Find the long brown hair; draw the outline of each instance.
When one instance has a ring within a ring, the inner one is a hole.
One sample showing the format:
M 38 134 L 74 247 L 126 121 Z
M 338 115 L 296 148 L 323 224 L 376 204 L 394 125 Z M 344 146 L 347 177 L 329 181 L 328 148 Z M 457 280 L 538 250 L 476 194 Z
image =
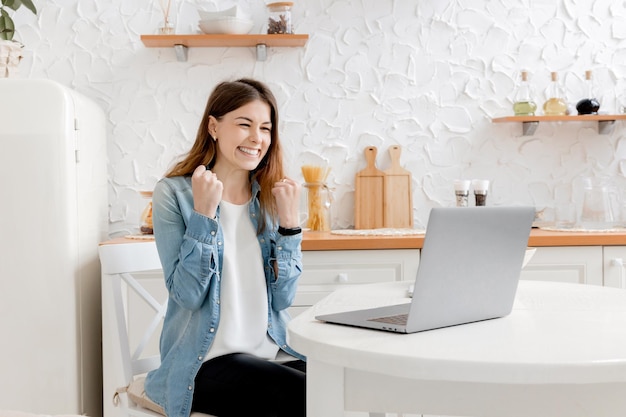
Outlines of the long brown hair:
M 191 149 L 170 171 L 166 173 L 166 177 L 191 175 L 199 165 L 205 165 L 211 168 L 215 163 L 217 155 L 217 145 L 213 138 L 208 131 L 209 117 L 212 116 L 219 120 L 226 114 L 256 100 L 261 100 L 269 105 L 271 112 L 271 142 L 267 153 L 256 169 L 250 172 L 250 179 L 258 182 L 260 186 L 260 211 L 258 233 L 262 232 L 266 226 L 266 215 L 270 216 L 274 222 L 278 216 L 276 204 L 271 192 L 274 183 L 284 177 L 282 150 L 279 139 L 278 128 L 279 119 L 276 100 L 273 94 L 267 86 L 261 82 L 251 79 L 244 78 L 231 82 L 222 82 L 216 86 L 208 99 L 202 120 L 199 126 L 196 139 Z

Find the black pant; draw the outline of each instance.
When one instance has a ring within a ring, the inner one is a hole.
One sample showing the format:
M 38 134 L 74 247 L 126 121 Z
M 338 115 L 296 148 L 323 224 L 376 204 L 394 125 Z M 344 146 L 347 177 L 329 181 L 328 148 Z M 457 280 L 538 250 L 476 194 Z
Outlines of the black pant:
M 210 414 L 221 417 L 306 417 L 306 363 L 300 360 L 283 363 L 276 363 L 247 354 L 235 353 L 211 359 L 202 365 L 195 379 L 195 388 L 192 406 L 192 411 Z

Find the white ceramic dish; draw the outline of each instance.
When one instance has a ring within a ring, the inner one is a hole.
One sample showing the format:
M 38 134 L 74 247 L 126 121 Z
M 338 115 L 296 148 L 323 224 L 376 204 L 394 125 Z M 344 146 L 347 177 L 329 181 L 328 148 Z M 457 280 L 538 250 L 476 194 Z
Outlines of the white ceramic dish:
M 198 12 L 200 16 L 200 20 L 213 20 L 225 17 L 243 17 L 239 8 L 239 6 L 233 6 L 231 8 L 219 11 L 206 11 L 198 9 Z
M 199 27 L 202 32 L 206 34 L 246 34 L 251 30 L 254 22 L 250 19 L 233 17 L 223 17 L 218 19 L 208 20 L 199 20 Z

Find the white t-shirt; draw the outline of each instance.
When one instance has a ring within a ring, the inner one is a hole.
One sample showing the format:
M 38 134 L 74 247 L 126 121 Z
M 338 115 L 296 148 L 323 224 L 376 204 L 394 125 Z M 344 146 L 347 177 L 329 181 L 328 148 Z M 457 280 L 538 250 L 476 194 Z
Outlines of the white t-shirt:
M 220 204 L 220 221 L 224 238 L 224 250 L 221 280 L 220 310 L 220 321 L 214 341 L 204 360 L 230 353 L 248 353 L 263 358 L 274 360 L 278 352 L 278 347 L 267 333 L 268 321 L 268 301 L 262 254 L 255 229 L 249 216 L 248 203 L 239 206 L 222 200 Z

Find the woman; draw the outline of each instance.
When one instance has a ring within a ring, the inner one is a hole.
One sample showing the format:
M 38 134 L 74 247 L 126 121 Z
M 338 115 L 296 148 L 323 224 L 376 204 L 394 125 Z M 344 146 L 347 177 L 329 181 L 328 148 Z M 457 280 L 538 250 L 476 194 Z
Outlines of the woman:
M 161 366 L 147 375 L 145 389 L 148 396 L 163 407 L 169 417 L 187 417 L 192 410 L 223 417 L 263 416 L 288 417 L 305 416 L 305 359 L 286 344 L 287 308 L 292 304 L 301 270 L 301 231 L 298 226 L 299 184 L 284 176 L 281 149 L 278 132 L 278 112 L 274 96 L 264 84 L 249 78 L 220 83 L 210 95 L 192 150 L 155 187 L 153 198 L 154 233 L 169 295 L 168 306 L 161 337 Z

